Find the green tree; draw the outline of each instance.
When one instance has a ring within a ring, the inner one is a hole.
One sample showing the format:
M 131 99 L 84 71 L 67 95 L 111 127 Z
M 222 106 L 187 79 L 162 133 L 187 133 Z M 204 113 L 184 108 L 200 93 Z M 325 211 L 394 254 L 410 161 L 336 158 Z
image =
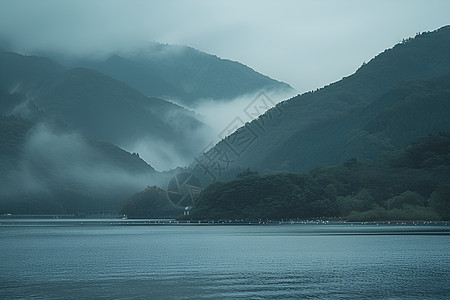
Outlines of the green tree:
M 445 220 L 450 220 L 450 182 L 445 182 L 447 183 L 440 184 L 433 192 L 430 197 L 430 206 Z
M 393 209 L 397 208 L 399 209 L 403 208 L 407 205 L 416 206 L 423 206 L 425 203 L 425 198 L 416 192 L 410 191 L 406 191 L 401 194 L 401 195 L 391 198 L 387 200 L 388 204 L 387 206 L 389 209 Z

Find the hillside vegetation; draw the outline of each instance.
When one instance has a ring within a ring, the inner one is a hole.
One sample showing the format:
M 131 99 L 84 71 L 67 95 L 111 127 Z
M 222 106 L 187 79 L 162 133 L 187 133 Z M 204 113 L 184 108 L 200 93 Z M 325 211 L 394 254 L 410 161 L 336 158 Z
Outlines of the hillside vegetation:
M 307 174 L 297 173 L 260 174 L 248 171 L 241 174 L 229 182 L 217 182 L 212 184 L 202 192 L 191 217 L 201 219 L 271 219 L 337 217 L 353 221 L 392 220 L 450 220 L 450 134 L 440 134 L 420 139 L 403 150 L 386 154 L 382 162 L 374 165 L 364 164 L 355 159 L 351 159 L 340 165 L 319 168 Z

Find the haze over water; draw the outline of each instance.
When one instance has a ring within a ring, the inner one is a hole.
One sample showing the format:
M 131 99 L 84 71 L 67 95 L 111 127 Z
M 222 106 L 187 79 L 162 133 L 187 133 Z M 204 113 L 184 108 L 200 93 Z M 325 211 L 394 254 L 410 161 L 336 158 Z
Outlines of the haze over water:
M 446 299 L 449 293 L 450 271 L 450 243 L 448 226 L 433 226 L 351 225 L 347 224 L 319 225 L 207 226 L 190 225 L 170 226 L 113 226 L 89 224 L 84 220 L 84 225 L 66 222 L 38 223 L 31 226 L 20 226 L 5 222 L 0 226 L 0 292 L 3 299 L 22 298 L 48 299 L 119 298 L 186 299 L 209 298 L 250 298 L 254 299 L 317 298 L 334 299 L 379 298 Z

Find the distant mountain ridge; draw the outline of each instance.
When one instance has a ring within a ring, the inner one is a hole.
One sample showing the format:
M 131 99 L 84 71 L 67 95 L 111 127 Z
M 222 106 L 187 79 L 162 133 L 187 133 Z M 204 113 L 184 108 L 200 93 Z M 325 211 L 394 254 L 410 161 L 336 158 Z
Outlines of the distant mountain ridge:
M 4 51 L 0 51 L 0 88 L 6 91 L 32 94 L 39 92 L 43 84 L 51 78 L 55 78 L 59 73 L 65 70 L 64 67 L 45 57 L 31 56 L 21 55 L 17 53 Z
M 229 100 L 242 95 L 263 90 L 270 91 L 293 90 L 288 84 L 272 79 L 255 71 L 249 67 L 237 62 L 217 57 L 187 46 L 183 46 L 153 43 L 148 47 L 132 54 L 113 54 L 103 59 L 82 59 L 66 62 L 70 67 L 84 67 L 97 70 L 127 84 L 145 95 L 172 100 L 192 108 L 200 99 Z

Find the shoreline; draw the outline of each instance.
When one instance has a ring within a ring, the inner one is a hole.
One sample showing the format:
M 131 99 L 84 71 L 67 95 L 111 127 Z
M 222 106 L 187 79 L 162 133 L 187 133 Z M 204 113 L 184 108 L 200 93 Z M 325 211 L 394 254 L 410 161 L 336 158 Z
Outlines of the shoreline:
M 85 225 L 108 226 L 198 226 L 224 226 L 273 225 L 303 225 L 307 226 L 310 225 L 359 226 L 450 226 L 450 221 L 425 221 L 421 220 L 413 221 L 401 221 L 403 220 L 387 221 L 353 222 L 334 220 L 310 219 L 312 220 L 178 220 L 174 218 L 165 218 L 159 219 L 155 218 L 141 219 L 125 219 L 117 217 L 100 217 L 83 218 L 71 216 L 62 217 L 45 215 L 41 216 L 0 216 L 0 226 L 81 226 Z

